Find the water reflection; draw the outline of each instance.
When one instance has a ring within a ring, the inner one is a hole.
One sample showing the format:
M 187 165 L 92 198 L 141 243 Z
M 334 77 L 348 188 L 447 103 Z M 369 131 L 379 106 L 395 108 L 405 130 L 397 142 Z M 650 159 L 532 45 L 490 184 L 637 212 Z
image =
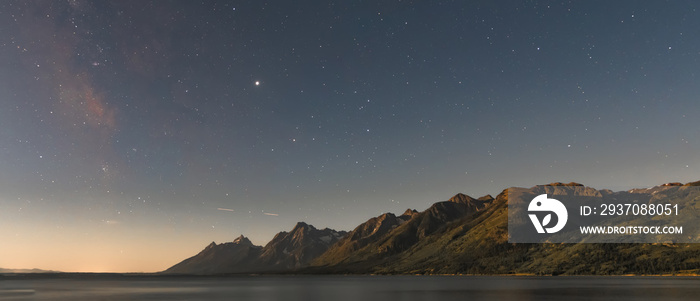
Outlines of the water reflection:
M 226 278 L 198 277 L 165 278 L 159 277 L 122 277 L 93 279 L 86 277 L 51 279 L 20 279 L 0 280 L 0 300 L 233 300 L 360 300 L 364 301 L 381 300 L 534 300 L 686 300 L 700 295 L 699 280 L 694 278 L 672 277 L 490 277 L 456 276 L 260 276 L 256 277 L 230 277 Z

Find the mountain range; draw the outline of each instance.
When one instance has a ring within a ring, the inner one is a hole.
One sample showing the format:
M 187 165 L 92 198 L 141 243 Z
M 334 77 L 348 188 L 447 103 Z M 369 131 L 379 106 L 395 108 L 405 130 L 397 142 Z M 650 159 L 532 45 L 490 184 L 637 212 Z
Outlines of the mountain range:
M 280 232 L 265 246 L 255 246 L 247 238 L 240 236 L 232 242 L 218 244 L 212 243 L 198 254 L 181 262 L 162 272 L 166 274 L 299 273 L 328 274 L 462 274 L 601 275 L 646 274 L 698 274 L 700 270 L 700 244 L 656 243 L 571 243 L 565 244 L 543 243 L 508 243 L 508 188 L 495 197 L 488 195 L 476 199 L 460 193 L 446 201 L 438 202 L 421 212 L 409 209 L 400 215 L 386 213 L 370 219 L 348 232 L 325 229 L 320 230 L 301 221 L 289 232 Z M 534 195 L 545 192 L 583 196 L 595 196 L 611 200 L 670 198 L 688 210 L 700 210 L 700 190 L 683 189 L 692 186 L 700 186 L 700 181 L 685 184 L 671 183 L 650 188 L 616 192 L 591 188 L 577 183 L 554 183 L 516 190 Z
M 242 235 L 231 242 L 218 244 L 212 242 L 199 253 L 171 267 L 162 273 L 169 274 L 197 274 L 202 275 L 231 273 L 276 272 L 294 270 L 307 266 L 314 259 L 321 255 L 332 245 L 346 235 L 346 231 L 336 231 L 328 228 L 320 230 L 303 222 L 298 222 L 290 232 L 280 232 L 265 246 L 256 246 L 247 238 Z
M 28 274 L 55 273 L 60 273 L 60 272 L 49 270 L 44 270 L 33 268 L 35 269 L 12 269 L 0 268 L 0 274 Z

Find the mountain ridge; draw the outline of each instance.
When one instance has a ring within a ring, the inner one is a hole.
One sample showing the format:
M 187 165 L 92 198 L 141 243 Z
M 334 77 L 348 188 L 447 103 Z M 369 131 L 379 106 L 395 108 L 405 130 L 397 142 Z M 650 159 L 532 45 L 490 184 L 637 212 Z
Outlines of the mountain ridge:
M 476 199 L 460 192 L 446 201 L 436 202 L 422 212 L 408 209 L 401 215 L 385 213 L 367 220 L 348 232 L 336 231 L 335 240 L 321 245 L 325 250 L 297 252 L 312 243 L 319 243 L 318 235 L 308 235 L 315 231 L 335 231 L 328 229 L 319 230 L 303 222 L 297 223 L 290 232 L 281 231 L 265 246 L 267 255 L 250 262 L 259 265 L 255 268 L 235 270 L 245 273 L 254 272 L 336 274 L 465 274 L 606 275 L 673 273 L 678 270 L 700 272 L 700 247 L 695 244 L 614 244 L 607 243 L 591 244 L 508 244 L 508 225 L 507 210 L 509 189 L 505 189 L 494 198 L 490 194 Z M 550 184 L 516 189 L 513 193 L 546 194 L 572 194 L 585 197 L 603 197 L 618 200 L 637 200 L 641 194 L 650 197 L 663 196 L 673 189 L 686 189 L 700 182 L 676 183 L 626 191 L 598 190 L 575 182 L 565 183 L 555 182 Z
M 0 274 L 47 274 L 64 273 L 62 272 L 51 270 L 46 270 L 34 268 L 32 269 L 16 269 L 0 268 Z
M 311 225 L 299 221 L 290 232 L 283 231 L 276 234 L 274 238 L 264 246 L 256 246 L 246 237 L 241 235 L 231 242 L 219 244 L 213 242 L 208 245 L 199 253 L 178 263 L 162 272 L 164 274 L 195 274 L 199 275 L 262 272 L 278 271 L 296 269 L 306 265 L 314 258 L 326 251 L 329 247 L 346 234 L 344 231 L 337 231 L 327 228 L 320 230 Z

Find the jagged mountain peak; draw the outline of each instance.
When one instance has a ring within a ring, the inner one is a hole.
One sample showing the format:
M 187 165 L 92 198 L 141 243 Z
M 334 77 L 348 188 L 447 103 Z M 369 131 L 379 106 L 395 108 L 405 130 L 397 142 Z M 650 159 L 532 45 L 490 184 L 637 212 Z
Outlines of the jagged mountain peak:
M 695 186 L 700 186 L 700 180 L 695 182 L 690 182 L 684 184 L 680 182 L 670 182 L 663 184 L 647 188 L 634 188 L 626 191 L 630 193 L 640 194 L 651 193 L 655 193 L 669 189 L 684 187 Z
M 493 201 L 494 199 L 494 197 L 492 195 L 488 194 L 486 195 L 481 197 L 477 199 L 477 200 L 485 202 Z
M 246 237 L 242 235 L 240 235 L 240 236 L 233 240 L 234 245 L 235 244 L 248 245 L 253 245 L 251 241 Z
M 418 211 L 414 209 L 410 209 L 410 208 L 406 210 L 401 216 L 405 216 L 412 217 L 419 213 L 418 212 Z
M 448 202 L 460 203 L 464 204 L 475 200 L 475 199 L 469 196 L 462 193 L 459 193 L 457 194 L 448 200 Z
M 559 182 L 555 182 L 545 185 L 548 186 L 584 186 L 583 184 L 574 182 L 565 183 Z
M 164 273 L 179 274 L 214 274 L 247 271 L 256 267 L 251 262 L 260 254 L 262 247 L 253 245 L 248 239 L 241 235 L 241 236 L 232 242 L 217 244 L 213 242 L 196 255 L 186 259 L 164 271 Z
M 378 216 L 379 219 L 394 218 L 396 217 L 396 215 L 390 212 L 386 212 L 388 213 L 380 214 L 382 215 Z
M 667 183 L 660 185 L 665 187 L 678 186 L 682 186 L 685 184 L 678 182 L 669 182 L 671 183 Z
M 290 232 L 280 232 L 264 247 L 258 261 L 265 266 L 272 268 L 295 269 L 306 265 L 313 259 L 317 257 L 327 250 L 332 245 L 346 235 L 346 231 L 336 231 L 332 229 L 326 228 L 319 230 L 313 226 L 299 221 Z
M 556 182 L 548 184 L 542 185 L 538 185 L 534 186 L 529 189 L 522 188 L 516 187 L 509 188 L 521 191 L 525 190 L 529 190 L 535 193 L 541 194 L 545 193 L 549 195 L 574 195 L 581 196 L 600 197 L 602 196 L 602 192 L 594 188 L 585 186 L 585 185 L 573 182 L 567 183 Z
M 291 233 L 301 230 L 304 231 L 312 230 L 316 230 L 316 228 L 312 225 L 310 225 L 304 222 L 297 222 L 297 223 L 293 228 L 291 231 Z

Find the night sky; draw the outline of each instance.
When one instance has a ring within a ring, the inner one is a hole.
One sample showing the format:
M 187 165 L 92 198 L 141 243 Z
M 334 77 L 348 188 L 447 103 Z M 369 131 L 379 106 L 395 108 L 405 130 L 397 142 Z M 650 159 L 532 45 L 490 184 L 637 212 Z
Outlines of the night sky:
M 461 191 L 472 196 L 495 195 L 509 187 L 575 181 L 597 188 L 625 189 L 700 180 L 700 14 L 694 1 L 586 1 L 568 2 L 525 1 L 86 1 L 1 1 L 0 6 L 0 267 L 79 271 L 150 272 L 162 270 L 202 250 L 210 241 L 227 242 L 242 234 L 263 245 L 279 231 L 290 230 L 297 221 L 345 231 L 383 212 L 401 213 L 408 208 L 422 210 Z

